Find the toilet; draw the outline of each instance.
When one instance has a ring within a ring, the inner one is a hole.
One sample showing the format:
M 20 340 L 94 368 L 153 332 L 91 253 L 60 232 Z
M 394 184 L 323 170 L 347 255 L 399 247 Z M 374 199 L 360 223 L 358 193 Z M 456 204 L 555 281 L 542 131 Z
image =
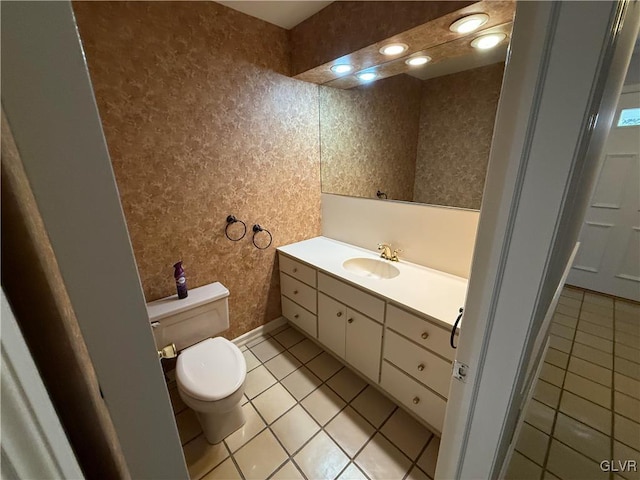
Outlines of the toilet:
M 147 304 L 147 309 L 158 351 L 173 343 L 178 351 L 176 377 L 179 395 L 187 406 L 194 410 L 207 440 L 210 444 L 216 444 L 244 425 L 245 419 L 240 403 L 244 393 L 246 373 L 246 363 L 243 355 L 236 345 L 224 338 L 214 336 L 229 328 L 228 296 L 230 291 L 217 282 L 190 290 L 187 298 L 179 299 L 174 295 Z

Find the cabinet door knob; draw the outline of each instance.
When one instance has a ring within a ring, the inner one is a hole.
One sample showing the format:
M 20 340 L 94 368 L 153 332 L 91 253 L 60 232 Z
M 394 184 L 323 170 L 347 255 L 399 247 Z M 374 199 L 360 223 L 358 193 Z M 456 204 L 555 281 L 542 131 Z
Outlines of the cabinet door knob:
M 295 314 L 294 317 L 295 319 L 299 318 L 299 314 Z
M 298 290 L 294 290 L 293 292 L 294 296 L 296 294 L 298 294 Z
M 416 396 L 416 397 L 413 398 L 413 403 L 417 405 L 418 403 L 419 405 L 420 399 L 420 398 Z
M 424 364 L 419 364 L 417 368 L 419 371 L 423 371 L 425 367 Z
M 294 267 L 292 271 L 294 272 L 292 273 L 297 273 L 297 268 Z
M 353 323 L 354 319 L 353 318 L 349 318 L 348 321 L 348 323 Z
M 338 316 L 336 317 L 340 317 L 342 316 L 342 312 L 340 311 L 338 311 L 336 315 Z
M 429 335 L 428 332 L 424 332 L 421 334 L 421 338 L 423 339 L 427 339 Z

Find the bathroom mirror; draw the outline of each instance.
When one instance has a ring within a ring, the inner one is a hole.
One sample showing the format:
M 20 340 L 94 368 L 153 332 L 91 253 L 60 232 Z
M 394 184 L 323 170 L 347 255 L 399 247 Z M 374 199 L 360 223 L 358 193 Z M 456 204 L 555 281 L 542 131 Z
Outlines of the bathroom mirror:
M 385 78 L 348 89 L 320 86 L 319 97 L 322 193 L 443 205 L 472 209 L 480 208 L 495 116 L 505 63 L 507 45 L 506 41 L 496 49 L 430 63 L 406 73 Z

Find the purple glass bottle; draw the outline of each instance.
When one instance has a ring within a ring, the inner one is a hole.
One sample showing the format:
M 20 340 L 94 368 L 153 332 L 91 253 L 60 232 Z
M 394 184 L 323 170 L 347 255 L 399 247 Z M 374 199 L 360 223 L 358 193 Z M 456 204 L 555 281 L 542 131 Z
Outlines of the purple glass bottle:
M 184 270 L 182 266 L 182 260 L 173 265 L 175 270 L 174 272 L 174 276 L 176 283 L 178 298 L 183 299 L 187 297 L 188 295 L 187 287 L 186 278 Z

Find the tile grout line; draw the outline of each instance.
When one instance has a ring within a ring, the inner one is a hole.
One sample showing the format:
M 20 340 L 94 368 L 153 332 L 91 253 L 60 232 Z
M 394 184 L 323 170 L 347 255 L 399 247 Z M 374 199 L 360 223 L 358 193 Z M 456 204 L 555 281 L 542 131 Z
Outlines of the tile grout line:
M 374 428 L 374 434 L 371 438 L 378 432 L 387 440 L 393 445 L 397 447 L 381 430 L 386 423 L 391 417 L 399 407 L 395 402 L 391 401 L 396 407 L 391 412 L 388 417 L 385 418 L 379 427 L 377 427 L 359 412 L 356 408 L 351 405 L 354 400 L 369 386 L 369 381 L 361 378 L 365 384 L 364 388 L 361 389 L 350 401 L 346 401 L 345 407 L 341 409 L 338 413 L 327 422 L 327 425 L 340 413 L 344 410 L 349 406 L 354 409 L 355 412 L 367 422 L 370 426 Z M 330 377 L 315 389 L 302 399 L 298 402 L 305 411 L 307 411 L 306 409 L 300 402 L 306 398 L 318 389 L 324 384 L 342 400 L 345 401 L 340 395 L 328 382 L 344 368 L 351 370 L 350 368 L 343 364 L 343 368 L 341 368 L 337 371 L 333 373 Z M 326 352 L 333 358 L 335 358 L 332 354 L 325 350 L 319 353 L 315 358 L 321 354 L 321 353 Z M 354 459 L 361 451 L 368 442 L 368 440 L 363 447 L 354 455 Z M 333 437 L 328 433 L 330 432 L 326 432 L 329 436 L 333 441 Z M 405 457 L 412 461 L 412 459 L 405 454 Z M 427 429 L 432 435 L 436 435 L 434 433 Z M 298 367 L 306 366 L 306 363 Z M 310 359 L 306 362 L 308 363 L 313 359 Z M 356 374 L 359 378 L 360 378 L 360 374 Z M 321 428 L 325 428 L 322 425 Z M 315 374 L 313 371 L 310 372 Z M 405 453 L 401 451 L 401 453 Z M 294 327 L 289 327 L 292 328 Z M 426 449 L 426 444 L 425 447 Z
M 340 449 L 345 455 L 348 460 L 346 464 L 338 474 L 339 477 L 352 465 L 360 471 L 360 468 L 354 459 L 369 445 L 378 434 L 401 452 L 410 462 L 408 468 L 403 477 L 406 479 L 414 469 L 417 469 L 429 478 L 432 478 L 422 470 L 418 464 L 419 460 L 432 442 L 435 441 L 435 434 L 432 433 L 425 444 L 420 450 L 415 458 L 408 457 L 401 449 L 381 431 L 398 409 L 397 405 L 393 401 L 394 407 L 388 415 L 382 422 L 378 428 L 361 414 L 352 404 L 369 386 L 369 380 L 364 380 L 364 387 L 357 392 L 350 401 L 346 401 L 328 382 L 346 368 L 338 361 L 342 365 L 325 380 L 321 380 L 307 365 L 322 354 L 326 352 L 329 357 L 334 358 L 332 354 L 323 349 L 314 342 L 310 340 L 313 345 L 320 349 L 315 355 L 303 362 L 289 350 L 302 342 L 308 337 L 287 323 L 273 332 L 269 332 L 256 343 L 249 347 L 243 344 L 243 348 L 253 354 L 259 363 L 254 369 L 260 366 L 264 366 L 267 372 L 275 378 L 275 383 L 271 385 L 256 395 L 251 399 L 247 397 L 247 401 L 255 411 L 265 425 L 257 434 L 250 438 L 247 442 L 237 449 L 236 453 L 245 447 L 259 435 L 268 429 L 275 438 L 287 456 L 287 459 L 281 464 L 270 474 L 268 478 L 273 477 L 290 461 L 303 477 L 307 478 L 305 474 L 293 457 L 306 447 L 308 444 L 322 432 L 326 434 L 334 445 Z M 272 421 L 271 424 L 267 423 L 253 401 L 278 383 L 290 394 L 289 389 L 282 384 L 282 381 L 304 367 L 316 378 L 320 381 L 319 385 L 309 392 L 299 400 L 292 396 L 295 401 L 294 405 Z M 353 408 L 356 413 L 365 420 L 366 424 L 370 425 L 373 429 L 372 433 L 358 451 L 351 457 L 325 428 L 339 415 L 349 407 Z M 305 413 L 309 415 L 319 428 L 314 434 L 293 453 L 290 456 L 279 438 L 271 428 L 272 425 L 292 410 L 298 404 Z M 544 466 L 542 473 L 546 472 L 546 465 L 550 452 L 551 444 L 553 440 L 558 442 L 570 449 L 590 459 L 588 456 L 559 440 L 554 437 L 558 415 L 560 412 L 560 405 L 565 388 L 564 387 L 568 373 L 575 375 L 588 380 L 592 380 L 569 370 L 569 364 L 576 344 L 585 346 L 613 356 L 612 357 L 615 362 L 615 350 L 611 353 L 601 350 L 596 347 L 576 341 L 576 336 L 578 331 L 595 336 L 604 340 L 609 340 L 604 337 L 601 337 L 579 329 L 580 322 L 583 321 L 594 324 L 588 320 L 578 318 L 582 313 L 582 307 L 585 301 L 583 291 L 578 316 L 576 319 L 576 326 L 573 330 L 573 337 L 571 340 L 571 345 L 568 353 L 558 350 L 558 352 L 567 355 L 567 364 L 564 369 L 557 406 L 554 409 L 554 417 L 545 454 Z M 337 395 L 346 404 L 322 426 L 309 412 L 301 403 L 303 401 L 323 386 L 326 385 L 329 391 Z M 300 363 L 299 366 L 280 379 L 265 365 L 274 358 L 285 353 L 292 355 L 295 360 Z M 279 352 L 275 355 L 264 362 L 251 350 L 271 338 L 285 350 Z M 275 336 L 289 329 L 297 332 L 302 335 L 297 341 L 287 347 Z M 227 458 L 231 458 L 235 467 L 243 479 L 245 478 L 244 474 L 240 469 L 230 448 L 224 440 L 224 446 L 230 456 L 217 463 L 210 471 L 204 474 L 206 476 L 221 465 Z M 614 404 L 615 386 L 612 378 L 611 390 L 612 433 L 615 414 L 613 406 Z M 615 364 L 609 369 L 576 356 L 576 357 L 597 367 L 604 368 L 614 373 Z M 568 390 L 567 391 L 580 398 L 602 408 L 602 406 Z M 610 443 L 611 458 L 613 458 L 613 444 L 614 440 L 613 435 L 610 435 L 611 442 Z M 183 448 L 189 443 L 198 438 L 202 433 L 184 443 Z M 557 388 L 557 385 L 545 380 L 539 380 L 551 385 Z M 615 345 L 615 315 L 614 318 L 614 334 L 612 342 Z M 546 433 L 527 422 L 527 424 L 546 435 Z M 189 407 L 185 407 L 174 415 L 176 416 L 184 411 Z M 554 364 L 549 363 L 552 367 L 561 368 Z M 619 374 L 632 379 L 634 378 L 623 374 Z M 521 452 L 519 453 L 529 459 L 529 457 Z M 573 419 L 579 422 L 585 424 L 581 420 Z M 615 314 L 615 301 L 614 303 L 614 316 Z M 559 337 L 568 341 L 565 337 Z M 627 361 L 634 363 L 632 359 Z M 572 328 L 565 325 L 563 326 L 567 328 Z M 593 324 L 605 328 L 601 325 Z M 606 386 L 597 382 L 599 385 Z M 367 479 L 367 475 L 363 473 Z M 633 399 L 634 397 L 628 396 Z M 569 415 L 566 416 L 573 418 Z
M 295 359 L 300 362 L 300 366 L 285 376 L 281 379 L 279 379 L 266 367 L 264 362 L 258 357 L 255 354 L 251 349 L 264 342 L 258 342 L 247 349 L 257 358 L 260 363 L 260 366 L 264 366 L 267 371 L 276 379 L 276 382 L 264 390 L 260 392 L 252 398 L 247 397 L 249 403 L 266 426 L 263 428 L 235 451 L 232 456 L 253 441 L 258 435 L 262 434 L 265 430 L 269 430 L 269 431 L 287 455 L 287 459 L 272 472 L 266 478 L 270 478 L 283 468 L 287 461 L 291 461 L 296 468 L 301 474 L 305 480 L 308 480 L 306 475 L 295 461 L 293 457 L 296 454 L 320 432 L 317 432 L 297 450 L 290 455 L 287 450 L 273 430 L 271 429 L 271 425 L 277 421 L 292 410 L 296 405 L 300 405 L 305 411 L 304 407 L 300 402 L 309 396 L 324 384 L 323 382 L 300 400 L 293 396 L 281 382 L 283 380 L 313 360 L 321 355 L 322 351 L 311 357 L 306 362 L 302 362 L 299 358 L 289 351 L 289 349 L 303 342 L 306 337 L 301 338 L 299 341 L 289 347 L 286 347 L 273 336 L 268 337 L 273 339 L 285 349 L 267 360 L 268 361 L 285 352 L 289 352 Z M 253 402 L 253 400 L 261 395 L 277 384 L 280 384 L 296 401 L 295 405 L 288 409 L 280 415 L 269 424 Z M 327 380 L 337 373 L 342 369 L 339 369 L 332 375 Z M 314 372 L 309 369 L 310 372 L 318 379 Z M 313 420 L 318 423 L 314 418 L 310 415 Z M 238 470 L 242 473 L 238 465 Z M 269 340 L 266 337 L 264 341 Z M 259 367 L 257 365 L 254 369 Z M 276 335 L 281 332 L 280 330 Z
M 223 442 L 229 454 L 229 457 L 233 463 L 242 480 L 246 480 L 246 478 L 235 458 L 235 457 L 231 451 L 231 450 L 225 441 L 223 439 Z M 210 471 L 213 471 L 216 467 Z
M 399 407 L 396 405 L 378 427 L 373 424 L 352 406 L 352 402 L 356 400 L 369 385 L 366 381 L 364 387 L 349 401 L 333 416 L 328 420 L 324 426 L 319 424 L 319 423 L 301 402 L 325 384 L 329 390 L 334 393 L 343 401 L 346 400 L 328 384 L 329 381 L 346 367 L 342 366 L 332 374 L 325 380 L 320 379 L 322 383 L 300 400 L 296 399 L 296 404 L 300 406 L 316 423 L 320 429 L 300 447 L 288 457 L 296 466 L 300 471 L 301 469 L 293 457 L 306 447 L 322 430 L 331 440 L 346 456 L 349 460 L 347 464 L 340 472 L 338 476 L 344 472 L 348 468 L 350 464 L 354 464 L 359 469 L 360 469 L 355 459 L 366 447 L 378 433 L 403 454 L 408 459 L 410 463 L 408 471 L 405 473 L 408 475 L 414 466 L 417 466 L 417 462 L 423 452 L 434 436 L 433 432 L 429 431 L 431 436 L 419 453 L 416 459 L 412 459 L 402 452 L 381 430 L 384 426 L 398 409 Z M 347 409 L 349 406 L 374 429 L 372 434 L 359 450 L 351 457 L 325 428 L 332 421 L 341 413 Z M 253 399 L 249 399 L 249 402 L 256 411 L 266 425 L 265 429 L 263 429 L 250 440 L 250 441 L 267 428 L 268 428 L 281 445 L 287 454 L 288 453 L 275 433 L 270 429 L 271 425 L 288 413 L 293 407 L 285 412 L 273 421 L 270 426 L 264 419 L 264 418 L 257 408 L 253 403 Z M 321 351 L 315 356 L 307 360 L 307 363 L 302 363 L 295 371 L 305 366 L 308 369 L 306 365 L 326 351 Z M 285 462 L 277 468 L 270 476 L 272 476 L 283 467 L 286 462 Z M 291 372 L 280 380 L 278 380 L 276 376 L 277 383 L 279 383 L 292 373 Z M 274 384 L 253 398 L 256 398 L 276 384 Z M 248 348 L 250 349 L 258 345 L 263 342 L 260 342 Z M 266 365 L 262 361 L 258 358 L 262 365 Z M 284 353 L 284 351 L 277 354 L 276 356 Z M 316 377 L 315 372 L 311 371 L 311 372 Z M 245 446 L 244 445 L 238 449 L 238 451 Z M 284 349 L 288 352 L 288 347 Z M 294 355 L 295 359 L 300 360 Z M 363 472 L 364 476 L 369 477 Z M 305 477 L 307 476 L 302 472 Z M 329 354 L 332 358 L 334 357 Z M 287 388 L 283 385 L 285 389 Z
M 564 390 L 564 384 L 566 379 L 569 363 L 575 342 L 575 338 L 577 334 L 579 322 L 579 317 L 582 310 L 582 305 L 584 301 L 584 291 L 582 294 L 578 311 L 578 319 L 574 333 L 569 353 L 567 359 L 567 365 L 564 372 L 562 385 L 556 406 L 554 410 L 554 414 L 549 436 L 549 441 L 548 441 L 542 467 L 541 478 L 543 477 L 546 471 L 550 471 L 547 468 L 552 444 L 554 439 L 555 430 Z
M 307 476 L 298 465 L 294 461 L 293 456 L 289 455 L 287 450 L 278 437 L 272 429 L 270 424 L 266 421 L 264 417 L 255 405 L 253 403 L 251 398 L 249 402 L 266 426 L 257 434 L 235 451 L 237 452 L 246 447 L 256 438 L 266 430 L 268 430 L 278 443 L 287 456 L 284 462 L 277 466 L 274 471 L 267 475 L 267 479 L 271 478 L 277 472 L 290 460 L 300 472 L 305 480 L 307 480 Z M 295 407 L 291 407 L 273 421 L 273 423 L 285 415 Z
M 203 478 L 214 470 L 219 466 L 225 461 L 230 458 L 233 463 L 242 479 L 242 480 L 246 480 L 244 474 L 240 468 L 231 450 L 226 441 L 226 439 L 224 439 L 219 443 L 222 443 L 224 447 L 228 454 L 228 455 L 229 456 L 222 460 L 211 468 L 210 470 L 203 474 L 200 478 L 201 479 Z M 248 346 L 246 346 L 246 344 L 242 346 L 246 348 L 241 352 L 244 353 L 244 351 L 249 351 L 255 356 Z M 249 440 L 252 440 L 265 430 L 263 429 L 262 429 L 253 437 Z M 269 336 L 262 341 L 254 345 L 257 345 L 264 342 L 263 341 L 273 337 Z M 193 439 L 190 442 L 194 440 L 200 436 L 200 435 L 204 435 L 204 431 L 197 436 Z M 247 374 L 248 373 L 256 368 L 257 368 L 257 366 L 250 370 L 247 370 Z M 250 403 L 250 400 L 247 396 L 247 403 Z M 183 450 L 186 445 L 187 444 L 183 444 Z M 184 410 L 189 407 L 184 406 L 186 407 L 182 410 Z M 260 365 L 263 365 L 262 361 Z M 243 447 L 241 447 L 237 450 L 239 450 Z M 246 394 L 242 394 L 245 395 L 246 397 Z
M 431 431 L 431 436 L 424 446 L 420 450 L 419 452 L 408 471 L 403 478 L 403 480 L 407 480 L 411 472 L 416 468 L 423 473 L 430 479 L 433 478 L 425 472 L 417 463 L 432 442 L 435 441 L 436 435 Z
M 246 478 L 235 458 L 235 454 L 253 440 L 259 435 L 269 428 L 272 434 L 280 444 L 285 452 L 287 453 L 277 436 L 269 427 L 269 424 L 265 420 L 262 415 L 252 402 L 252 400 L 247 395 L 247 401 L 245 404 L 251 404 L 251 406 L 256 412 L 258 414 L 265 425 L 265 427 L 261 429 L 244 444 L 238 448 L 235 452 L 232 452 L 225 439 L 221 441 L 228 452 L 229 456 L 217 464 L 210 470 L 204 474 L 201 478 L 202 478 L 210 473 L 223 463 L 227 458 L 231 458 L 234 464 L 242 479 L 242 480 L 246 480 Z M 273 338 L 279 344 L 286 349 L 276 355 L 276 356 L 289 350 L 282 343 L 275 338 L 275 335 L 285 330 L 286 329 L 279 329 L 273 336 L 268 332 L 269 337 L 266 337 L 261 341 L 255 344 L 250 347 L 246 347 L 246 350 L 250 352 L 261 364 L 257 366 L 247 372 L 255 370 L 259 366 L 264 366 L 264 364 L 250 349 L 262 343 L 270 338 Z M 283 462 L 283 464 L 278 466 L 270 476 L 271 476 L 281 469 L 290 458 L 293 462 L 293 458 L 288 456 L 287 461 Z M 275 383 L 256 395 L 254 398 L 256 398 L 263 393 L 270 389 Z M 302 342 L 305 339 L 303 338 L 290 346 L 292 347 Z M 205 433 L 201 433 L 195 437 L 187 443 L 188 443 L 194 440 Z M 276 419 L 275 418 L 274 422 L 285 414 L 292 409 L 289 409 Z M 320 353 L 308 360 L 309 361 L 317 357 Z M 273 374 L 265 365 L 265 367 L 272 376 Z M 280 381 L 274 376 L 276 379 L 276 383 L 280 383 Z M 306 477 L 303 472 L 301 472 L 303 476 L 306 480 Z M 183 446 L 183 450 L 186 444 L 186 442 Z M 294 356 L 294 358 L 298 358 Z M 301 364 L 301 366 L 305 364 Z M 294 372 L 290 372 L 290 374 Z M 285 376 L 283 379 L 287 377 Z
M 623 373 L 617 372 L 612 369 L 614 368 L 607 368 L 584 359 L 580 357 L 575 356 L 575 358 L 586 361 L 592 365 L 608 370 L 612 372 L 612 374 L 617 374 L 626 378 L 633 380 L 637 382 L 640 381 Z M 566 372 L 579 377 L 590 381 L 600 386 L 613 389 L 613 388 L 584 376 L 580 374 L 570 370 L 569 371 L 567 366 Z M 578 397 L 602 408 L 607 408 L 577 393 L 570 390 L 566 390 L 570 393 Z M 553 386 L 557 388 L 561 388 L 547 380 L 540 377 L 538 377 L 538 380 Z M 638 400 L 638 399 L 630 395 L 628 395 L 623 392 L 617 392 L 631 398 Z M 556 365 L 545 360 L 545 363 L 549 363 L 549 364 L 558 368 L 563 368 Z M 573 356 L 573 353 L 569 354 L 570 353 L 558 351 L 570 356 Z M 613 384 L 613 379 L 616 375 L 612 375 L 612 386 Z M 580 342 L 574 342 L 582 345 Z M 571 351 L 573 352 L 573 345 Z M 555 349 L 553 350 L 559 351 Z
M 323 386 L 326 385 L 329 390 L 337 395 L 343 401 L 342 397 L 330 387 L 327 382 L 345 368 L 343 365 L 334 372 L 325 380 L 323 380 L 314 373 L 307 365 L 326 351 L 322 350 L 303 363 L 298 357 L 291 353 L 301 364 L 298 368 L 281 379 L 283 380 L 296 371 L 305 366 L 321 383 L 315 388 L 299 400 L 295 397 L 291 396 L 296 400 L 296 405 L 299 405 L 310 417 L 318 426 L 320 430 L 314 434 L 296 450 L 290 455 L 277 436 L 271 429 L 271 425 L 267 423 L 262 415 L 252 401 L 250 398 L 249 402 L 256 412 L 261 418 L 265 424 L 267 426 L 253 437 L 244 445 L 238 449 L 238 451 L 253 440 L 258 434 L 262 433 L 265 429 L 269 429 L 272 434 L 276 439 L 288 456 L 288 460 L 292 462 L 301 473 L 306 480 L 307 476 L 295 460 L 294 457 L 296 455 L 308 445 L 320 432 L 324 432 L 349 459 L 346 468 L 352 461 L 348 454 L 342 448 L 333 438 L 329 433 L 325 431 L 324 426 L 319 423 L 301 402 Z M 327 425 L 338 415 L 350 405 L 350 402 L 345 402 L 345 406 L 342 408 L 333 416 L 327 421 Z M 281 418 L 293 409 L 296 406 L 293 406 L 273 421 L 272 424 Z M 286 461 L 276 469 L 269 477 L 270 478 L 286 464 Z M 366 388 L 366 384 L 365 387 L 356 394 L 352 401 L 356 399 Z M 290 395 L 291 394 L 285 386 L 276 378 L 276 383 L 280 383 Z M 254 397 L 256 398 L 263 393 L 275 385 L 275 383 L 268 388 Z M 288 348 L 291 348 L 304 340 L 307 337 L 303 337 L 300 341 Z M 285 347 L 285 351 L 289 352 L 289 349 Z M 262 365 L 265 364 L 258 358 Z M 284 351 L 277 354 L 281 355 Z
M 315 388 L 301 399 L 296 402 L 311 419 L 316 423 L 319 428 L 320 429 L 316 432 L 291 454 L 290 453 L 289 458 L 301 472 L 306 480 L 307 477 L 293 457 L 301 451 L 315 438 L 323 431 L 349 459 L 349 461 L 345 467 L 339 472 L 338 476 L 344 471 L 352 461 L 348 454 L 325 429 L 325 426 L 321 425 L 309 411 L 301 402 L 323 386 L 324 384 L 343 401 L 345 400 L 326 383 L 346 367 L 342 367 L 332 374 L 324 381 L 320 378 L 316 376 L 314 372 L 310 370 L 312 374 L 321 380 L 321 384 Z M 326 422 L 326 426 L 336 417 L 350 405 L 350 402 L 345 402 L 345 406 L 343 407 L 333 416 Z M 273 421 L 276 421 L 295 407 L 293 407 Z M 366 386 L 354 397 L 354 399 L 367 388 Z M 311 359 L 309 359 L 307 363 L 316 358 L 324 352 L 322 352 Z M 276 434 L 273 435 L 278 439 Z

